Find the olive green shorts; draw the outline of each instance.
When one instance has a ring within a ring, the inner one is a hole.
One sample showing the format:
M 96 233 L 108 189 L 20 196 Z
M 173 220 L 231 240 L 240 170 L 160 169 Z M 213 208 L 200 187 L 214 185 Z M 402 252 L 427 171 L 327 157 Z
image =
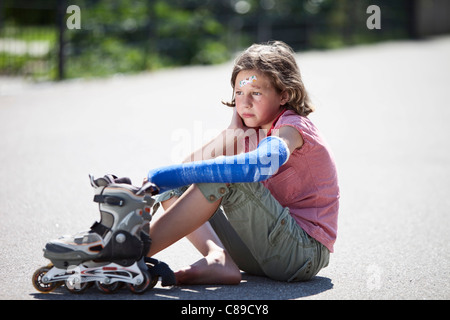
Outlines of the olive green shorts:
M 221 198 L 221 206 L 209 221 L 228 252 L 240 269 L 250 274 L 266 276 L 273 279 L 283 281 L 307 281 L 317 274 L 320 270 L 328 265 L 329 259 L 329 252 L 327 248 L 306 233 L 291 216 L 288 208 L 282 207 L 279 203 L 261 183 L 238 183 L 234 184 L 212 183 L 202 183 L 197 185 L 207 200 L 213 202 Z M 189 186 L 169 191 L 158 196 L 158 202 L 167 200 L 174 196 L 180 196 Z

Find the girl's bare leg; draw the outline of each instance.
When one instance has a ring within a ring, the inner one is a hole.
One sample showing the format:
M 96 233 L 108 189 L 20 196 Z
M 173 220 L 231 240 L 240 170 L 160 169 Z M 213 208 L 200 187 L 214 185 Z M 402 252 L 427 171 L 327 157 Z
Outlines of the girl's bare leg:
M 172 198 L 162 203 L 163 208 L 167 211 L 152 223 L 150 231 L 150 235 L 152 239 L 152 246 L 149 253 L 149 257 L 169 246 L 183 237 L 186 236 L 200 252 L 204 257 L 190 266 L 181 269 L 175 272 L 177 283 L 182 284 L 240 284 L 241 276 L 239 269 L 224 248 L 224 247 L 207 220 L 213 215 L 220 205 L 220 200 L 213 203 L 208 202 L 198 188 L 193 185 L 178 199 Z

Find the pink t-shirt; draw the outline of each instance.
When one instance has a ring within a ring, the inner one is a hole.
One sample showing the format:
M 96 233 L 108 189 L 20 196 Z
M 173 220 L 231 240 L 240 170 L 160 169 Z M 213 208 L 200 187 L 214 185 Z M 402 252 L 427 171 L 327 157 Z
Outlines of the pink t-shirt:
M 293 218 L 309 235 L 323 244 L 332 252 L 337 235 L 337 224 L 339 204 L 339 191 L 336 166 L 333 157 L 327 144 L 313 123 L 306 117 L 300 116 L 293 111 L 287 110 L 274 122 L 272 134 L 284 126 L 290 126 L 296 129 L 302 136 L 304 143 L 301 148 L 294 151 L 290 156 L 288 162 L 281 166 L 277 173 L 267 180 L 262 182 L 280 204 L 284 207 L 288 207 Z M 257 146 L 250 145 L 248 149 L 253 149 Z

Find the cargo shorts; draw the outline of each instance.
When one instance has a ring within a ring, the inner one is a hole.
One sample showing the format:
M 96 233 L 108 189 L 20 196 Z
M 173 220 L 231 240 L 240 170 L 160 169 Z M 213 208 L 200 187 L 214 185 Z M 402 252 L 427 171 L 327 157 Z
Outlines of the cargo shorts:
M 221 205 L 209 221 L 214 230 L 237 266 L 243 271 L 250 274 L 268 277 L 275 280 L 292 282 L 297 281 L 306 281 L 312 278 L 329 263 L 329 250 L 319 242 L 307 234 L 296 222 L 290 214 L 289 209 L 282 206 L 261 183 L 236 183 L 232 184 L 216 183 L 201 183 L 196 185 L 208 201 L 214 202 L 221 198 Z M 157 202 L 161 202 L 169 199 L 174 196 L 180 196 L 189 186 L 171 190 L 157 196 Z

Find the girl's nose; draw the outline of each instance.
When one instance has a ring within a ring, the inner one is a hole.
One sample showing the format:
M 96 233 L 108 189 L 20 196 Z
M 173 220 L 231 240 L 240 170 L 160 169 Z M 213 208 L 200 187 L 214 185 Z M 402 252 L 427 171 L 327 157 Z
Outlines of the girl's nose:
M 251 108 L 252 107 L 252 103 L 251 98 L 253 98 L 249 95 L 244 95 L 243 100 L 242 98 L 243 106 L 243 107 L 247 108 Z

